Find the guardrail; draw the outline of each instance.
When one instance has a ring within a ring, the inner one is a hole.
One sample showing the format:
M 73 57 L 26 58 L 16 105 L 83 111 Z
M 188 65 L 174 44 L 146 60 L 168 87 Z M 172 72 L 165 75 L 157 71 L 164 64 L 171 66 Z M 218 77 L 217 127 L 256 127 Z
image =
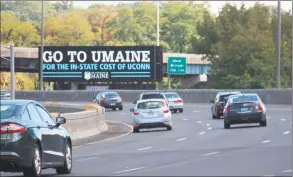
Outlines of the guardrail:
M 52 110 L 51 115 L 55 118 L 59 116 L 64 117 L 66 118 L 67 122 L 63 125 L 62 125 L 70 134 L 72 139 L 73 145 L 78 145 L 83 144 L 89 141 L 92 137 L 96 136 L 105 131 L 109 128 L 108 127 L 105 120 L 105 109 L 99 106 L 95 105 L 87 105 L 86 110 L 82 109 L 82 107 L 73 106 L 72 110 L 73 109 L 77 110 L 80 109 L 80 111 L 78 112 L 64 113 L 61 112 L 65 112 L 64 109 L 69 110 L 67 109 L 73 105 L 67 105 L 63 103 L 43 103 L 43 104 L 48 110 Z
M 75 90 L 63 90 L 59 91 L 16 91 L 16 99 L 31 99 L 41 101 L 71 101 L 78 102 L 80 101 L 91 102 L 95 96 L 100 92 L 96 91 Z M 292 104 L 292 88 L 286 89 L 244 89 L 239 91 L 243 93 L 257 93 L 262 99 L 266 101 L 266 104 Z M 215 98 L 216 94 L 220 91 L 234 91 L 232 90 L 222 90 L 200 89 L 195 89 L 189 90 L 169 90 L 177 92 L 181 96 L 185 103 L 208 103 Z M 150 91 L 152 90 L 114 90 L 118 92 L 122 98 L 124 102 L 132 102 L 138 99 L 141 93 Z

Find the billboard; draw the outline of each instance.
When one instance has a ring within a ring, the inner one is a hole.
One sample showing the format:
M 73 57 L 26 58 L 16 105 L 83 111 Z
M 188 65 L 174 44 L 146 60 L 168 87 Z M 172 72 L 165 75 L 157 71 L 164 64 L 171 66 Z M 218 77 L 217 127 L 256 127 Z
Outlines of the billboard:
M 163 73 L 162 55 L 162 48 L 155 46 L 94 46 L 45 46 L 43 54 L 43 81 L 56 82 L 60 81 L 69 82 L 120 82 L 139 81 L 143 82 L 148 81 L 161 81 Z M 41 55 L 39 47 L 39 56 Z

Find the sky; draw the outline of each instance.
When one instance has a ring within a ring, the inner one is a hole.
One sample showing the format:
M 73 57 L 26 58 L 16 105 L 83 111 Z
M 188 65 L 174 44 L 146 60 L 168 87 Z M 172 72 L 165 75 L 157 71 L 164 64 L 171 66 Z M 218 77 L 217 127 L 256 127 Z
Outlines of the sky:
M 229 2 L 229 3 L 236 4 L 240 6 L 242 3 L 248 6 L 252 6 L 256 3 L 254 2 L 259 2 L 266 5 L 273 6 L 277 6 L 277 1 L 209 1 L 211 13 L 212 12 L 216 14 L 224 5 L 225 4 Z M 93 4 L 101 4 L 112 5 L 116 5 L 120 3 L 134 3 L 139 1 L 74 1 L 74 5 L 77 7 L 87 8 L 88 7 Z M 281 4 L 281 8 L 286 11 L 292 11 L 292 1 L 282 1 Z M 204 2 L 202 1 L 195 1 L 198 2 Z

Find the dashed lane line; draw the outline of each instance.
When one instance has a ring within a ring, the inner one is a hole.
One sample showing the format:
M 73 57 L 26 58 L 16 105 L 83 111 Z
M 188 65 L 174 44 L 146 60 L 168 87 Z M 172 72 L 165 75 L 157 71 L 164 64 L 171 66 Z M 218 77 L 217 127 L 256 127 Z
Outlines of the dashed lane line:
M 210 124 L 206 124 L 206 126 L 210 126 Z
M 212 128 L 213 127 L 208 127 L 208 130 L 211 130 Z
M 192 111 L 195 113 L 199 113 L 201 111 Z
M 187 121 L 189 119 L 184 119 L 182 120 Z
M 220 153 L 221 152 L 214 152 L 210 153 L 204 154 L 204 156 L 208 156 L 213 155 Z
M 284 135 L 286 135 L 290 133 L 290 131 L 287 131 L 283 132 Z
M 286 119 L 281 119 L 281 121 L 286 121 Z
M 202 123 L 202 121 L 197 121 L 197 123 Z
M 101 157 L 88 157 L 90 158 L 79 159 L 75 161 L 84 161 L 88 160 L 97 159 Z
M 114 172 L 114 174 L 126 173 L 127 172 L 136 171 L 141 170 L 146 168 L 144 167 L 138 167 L 140 168 L 136 168 L 125 170 Z
M 187 139 L 185 138 L 180 138 L 182 139 L 178 139 L 175 141 L 182 141 Z
M 263 143 L 263 144 L 271 142 L 271 140 L 265 140 L 261 142 Z
M 288 170 L 284 170 L 283 173 L 292 173 L 292 169 Z
M 147 149 L 152 149 L 152 147 L 146 147 L 144 148 L 138 149 L 138 151 L 149 150 Z
M 199 135 L 201 135 L 205 134 L 205 132 L 200 132 Z

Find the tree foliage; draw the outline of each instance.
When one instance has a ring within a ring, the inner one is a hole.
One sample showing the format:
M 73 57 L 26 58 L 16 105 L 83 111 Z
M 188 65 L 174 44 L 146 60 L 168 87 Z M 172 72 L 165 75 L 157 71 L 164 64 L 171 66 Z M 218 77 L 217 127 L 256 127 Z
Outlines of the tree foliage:
M 239 8 L 228 3 L 221 9 L 218 15 L 211 14 L 205 3 L 179 2 L 173 2 L 161 2 L 160 11 L 160 45 L 163 46 L 164 52 L 170 52 L 203 54 L 213 64 L 208 79 L 208 83 L 200 86 L 208 88 L 270 88 L 276 85 L 275 77 L 276 69 L 276 9 L 258 3 L 249 8 L 243 6 Z M 72 1 L 59 1 L 55 2 L 45 1 L 45 45 L 64 46 L 92 46 L 109 46 L 156 45 L 157 26 L 156 21 L 156 4 L 151 2 L 141 2 L 130 4 L 119 4 L 118 6 L 92 5 L 88 9 L 74 8 Z M 12 42 L 17 46 L 36 47 L 40 44 L 41 20 L 41 1 L 1 1 L 1 45 L 7 45 Z M 282 12 L 282 41 L 281 64 L 281 87 L 291 87 L 292 79 L 291 75 L 292 39 L 292 12 Z M 24 79 L 36 78 L 23 75 Z M 19 81 L 18 83 L 30 83 L 27 81 Z M 1 72 L 1 79 L 6 77 Z M 20 89 L 26 89 L 26 86 L 21 86 Z M 30 90 L 34 86 L 28 86 Z

